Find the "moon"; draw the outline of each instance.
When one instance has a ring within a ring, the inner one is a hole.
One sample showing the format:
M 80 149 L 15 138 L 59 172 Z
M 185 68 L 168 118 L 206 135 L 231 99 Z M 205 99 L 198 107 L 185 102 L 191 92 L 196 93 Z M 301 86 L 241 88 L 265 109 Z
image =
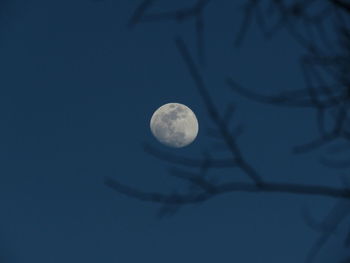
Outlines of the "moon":
M 150 123 L 150 128 L 152 133 L 157 140 L 163 144 L 167 146 L 177 148 L 181 148 L 186 146 L 190 144 L 196 139 L 198 132 L 198 122 L 196 116 L 192 110 L 188 107 L 182 104 L 178 103 L 167 103 L 157 109 L 153 114 Z

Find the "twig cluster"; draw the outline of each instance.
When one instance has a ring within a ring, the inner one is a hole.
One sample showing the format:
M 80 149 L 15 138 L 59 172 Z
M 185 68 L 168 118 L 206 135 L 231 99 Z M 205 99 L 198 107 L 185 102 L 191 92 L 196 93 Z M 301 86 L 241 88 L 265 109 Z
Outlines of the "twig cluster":
M 200 203 L 220 194 L 231 192 L 275 192 L 297 194 L 316 195 L 347 199 L 350 198 L 350 190 L 346 188 L 336 188 L 313 185 L 307 185 L 287 183 L 277 183 L 264 181 L 258 173 L 248 162 L 243 155 L 237 143 L 236 139 L 230 132 L 228 128 L 227 123 L 221 116 L 211 97 L 199 72 L 183 40 L 178 37 L 175 42 L 178 50 L 185 63 L 186 66 L 205 105 L 211 120 L 216 126 L 219 133 L 230 151 L 232 159 L 213 159 L 209 158 L 199 159 L 194 159 L 186 158 L 159 151 L 151 146 L 146 145 L 145 150 L 157 157 L 165 160 L 171 163 L 200 168 L 198 173 L 192 173 L 182 170 L 173 170 L 172 175 L 197 186 L 200 191 L 194 191 L 184 194 L 171 194 L 149 193 L 124 185 L 111 178 L 106 178 L 106 185 L 121 193 L 140 200 L 159 203 L 167 205 L 180 205 Z M 250 183 L 233 181 L 228 183 L 213 183 L 208 180 L 203 173 L 209 168 L 217 168 L 222 166 L 238 168 L 252 181 Z
M 263 94 L 257 94 L 242 87 L 227 77 L 227 83 L 233 91 L 252 100 L 267 104 L 286 107 L 307 108 L 315 111 L 319 137 L 309 142 L 294 148 L 294 153 L 303 153 L 315 150 L 322 146 L 327 145 L 336 141 L 340 141 L 341 145 L 331 145 L 327 152 L 327 156 L 322 156 L 321 161 L 324 165 L 334 168 L 350 168 L 350 159 L 337 160 L 330 156 L 343 154 L 350 150 L 350 118 L 349 114 L 350 92 L 350 29 L 349 25 L 350 3 L 338 0 L 323 1 L 324 7 L 315 15 L 309 16 L 313 6 L 320 6 L 319 1 L 295 1 L 288 7 L 279 0 L 270 0 L 269 2 L 275 10 L 275 16 L 279 16 L 278 22 L 267 30 L 265 15 L 261 7 L 262 1 L 251 1 L 246 7 L 247 12 L 239 35 L 236 43 L 240 43 L 247 29 L 253 13 L 256 15 L 261 30 L 266 37 L 270 37 L 280 29 L 285 28 L 295 40 L 305 48 L 308 54 L 302 57 L 300 64 L 303 72 L 306 86 L 305 88 L 268 96 Z M 307 258 L 307 262 L 313 262 L 316 256 L 338 227 L 350 214 L 350 202 L 339 200 L 321 224 L 315 224 L 315 220 L 310 220 L 310 216 L 304 216 L 306 222 L 320 233 L 320 237 L 315 242 Z M 350 238 L 350 230 L 344 244 L 349 248 Z M 334 34 L 330 37 L 329 31 Z M 272 21 L 270 16 L 267 21 Z M 344 184 L 347 188 L 349 183 Z
M 248 0 L 243 7 L 244 19 L 235 41 L 236 46 L 241 44 L 252 21 L 256 20 L 264 36 L 270 38 L 280 30 L 285 29 L 307 52 L 300 62 L 303 71 L 306 87 L 273 95 L 257 94 L 239 85 L 231 77 L 226 79 L 227 85 L 235 92 L 254 101 L 277 106 L 312 109 L 315 113 L 320 137 L 294 148 L 294 153 L 305 153 L 337 140 L 345 141 L 347 143 L 329 149 L 330 155 L 350 150 L 350 118 L 349 114 L 350 92 L 350 29 L 346 20 L 350 13 L 350 5 L 344 0 L 303 0 L 288 2 L 281 0 Z M 309 254 L 307 261 L 311 262 L 335 230 L 350 214 L 349 200 L 350 196 L 350 188 L 347 183 L 340 187 L 270 182 L 263 179 L 242 153 L 237 140 L 242 131 L 239 126 L 233 133 L 229 127 L 235 108 L 231 103 L 223 114 L 216 105 L 195 62 L 182 38 L 177 38 L 174 43 L 190 75 L 207 111 L 209 117 L 216 129 L 207 131 L 209 135 L 221 140 L 230 154 L 228 158 L 214 158 L 207 151 L 202 157 L 194 158 L 184 157 L 160 150 L 148 144 L 144 144 L 144 151 L 166 162 L 183 168 L 170 168 L 169 174 L 187 183 L 189 187 L 186 192 L 172 193 L 148 192 L 125 185 L 110 177 L 105 179 L 105 184 L 117 192 L 142 201 L 152 202 L 161 204 L 159 216 L 171 215 L 184 205 L 197 204 L 223 194 L 238 192 L 263 193 L 279 193 L 303 195 L 315 195 L 336 198 L 337 202 L 327 218 L 320 223 L 313 219 L 307 210 L 304 214 L 305 221 L 314 229 L 320 232 L 320 236 L 315 243 Z M 199 0 L 191 7 L 160 13 L 152 13 L 151 9 L 156 0 L 144 0 L 136 9 L 129 23 L 130 28 L 145 22 L 173 21 L 180 22 L 194 19 L 196 28 L 198 57 L 203 63 L 205 50 L 203 13 L 210 0 Z M 229 182 L 222 182 L 217 178 L 209 178 L 208 171 L 216 169 L 232 169 L 233 174 L 244 174 L 249 181 L 239 179 L 233 176 Z M 350 160 L 338 161 L 325 156 L 321 161 L 328 166 L 341 168 L 350 167 Z M 334 43 L 334 35 L 329 36 L 329 29 L 336 34 L 336 43 Z M 344 244 L 350 245 L 350 232 Z

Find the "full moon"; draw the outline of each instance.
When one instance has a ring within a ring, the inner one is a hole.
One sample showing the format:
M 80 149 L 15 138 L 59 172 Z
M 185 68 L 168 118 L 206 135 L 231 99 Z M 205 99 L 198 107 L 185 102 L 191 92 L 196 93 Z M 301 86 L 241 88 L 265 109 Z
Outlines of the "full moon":
M 198 132 L 198 122 L 196 117 L 192 110 L 186 106 L 182 104 L 178 103 L 167 103 L 156 110 L 152 116 L 150 123 L 150 128 L 152 133 L 158 141 L 167 146 L 178 148 L 184 147 L 190 144 L 194 141 L 197 136 Z

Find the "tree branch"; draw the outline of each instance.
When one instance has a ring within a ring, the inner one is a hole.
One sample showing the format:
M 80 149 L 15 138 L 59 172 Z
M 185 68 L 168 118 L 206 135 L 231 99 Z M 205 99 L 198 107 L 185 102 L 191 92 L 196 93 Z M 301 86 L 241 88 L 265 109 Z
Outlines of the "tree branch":
M 350 13 L 350 3 L 344 2 L 346 1 L 336 0 L 331 0 L 329 1 L 338 7 L 349 13 Z
M 200 203 L 213 197 L 227 193 L 239 192 L 256 193 L 278 193 L 304 195 L 319 196 L 337 198 L 350 199 L 350 193 L 349 189 L 343 188 L 337 188 L 324 186 L 306 185 L 287 183 L 278 183 L 266 182 L 259 186 L 251 183 L 237 182 L 225 183 L 215 186 L 215 191 L 210 192 L 206 191 L 203 191 L 199 193 L 179 194 L 165 194 L 153 192 L 145 192 L 125 185 L 120 183 L 114 179 L 106 176 L 104 184 L 121 194 L 143 201 L 164 204 L 179 204 L 183 205 Z
M 175 41 L 179 52 L 183 59 L 186 65 L 198 91 L 203 100 L 207 110 L 211 119 L 216 125 L 223 138 L 229 149 L 239 165 L 240 168 L 254 181 L 256 185 L 260 185 L 263 181 L 255 170 L 247 163 L 239 149 L 234 138 L 232 137 L 228 128 L 225 121 L 221 118 L 217 109 L 214 103 L 211 98 L 202 78 L 198 71 L 194 62 L 189 53 L 187 48 L 185 44 L 181 38 L 177 38 Z

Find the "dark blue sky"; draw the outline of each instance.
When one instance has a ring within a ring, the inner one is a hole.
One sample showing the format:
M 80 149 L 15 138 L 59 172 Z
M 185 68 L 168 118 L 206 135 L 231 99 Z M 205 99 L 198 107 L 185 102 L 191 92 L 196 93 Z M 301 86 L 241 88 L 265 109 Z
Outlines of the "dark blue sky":
M 0 16 L 0 123 L 0 172 L 1 176 L 0 191 L 1 216 L 0 221 L 0 239 L 2 262 L 68 263 L 73 262 L 118 262 L 123 263 L 146 262 L 203 262 L 247 262 L 294 263 L 303 261 L 314 240 L 318 235 L 305 224 L 300 212 L 303 205 L 308 205 L 313 213 L 321 218 L 336 201 L 326 198 L 271 194 L 254 194 L 234 193 L 212 199 L 199 206 L 186 206 L 172 217 L 160 220 L 156 218 L 158 206 L 131 199 L 114 192 L 103 184 L 104 177 L 108 176 L 141 189 L 168 192 L 184 186 L 166 174 L 168 165 L 144 152 L 141 144 L 146 142 L 165 150 L 151 135 L 148 122 L 154 110 L 166 102 L 179 102 L 187 105 L 198 115 L 200 130 L 197 140 L 187 148 L 168 151 L 191 157 L 199 156 L 204 149 L 211 149 L 211 141 L 205 135 L 205 129 L 212 126 L 205 108 L 174 44 L 174 37 L 181 36 L 194 54 L 196 50 L 193 25 L 190 20 L 181 24 L 172 22 L 140 24 L 130 31 L 126 26 L 139 1 L 115 0 L 94 1 L 90 0 L 34 1 L 10 0 L 2 2 Z M 333 170 L 319 164 L 320 151 L 302 155 L 292 155 L 291 147 L 314 138 L 316 132 L 314 112 L 301 109 L 287 109 L 262 105 L 245 99 L 230 91 L 223 80 L 229 75 L 247 88 L 268 94 L 303 87 L 304 83 L 299 66 L 299 57 L 305 51 L 286 33 L 282 32 L 267 42 L 253 25 L 240 49 L 232 47 L 242 14 L 231 1 L 213 1 L 205 11 L 206 67 L 200 67 L 209 91 L 221 111 L 229 101 L 238 104 L 234 124 L 243 124 L 246 130 L 239 141 L 242 151 L 251 164 L 267 179 L 282 182 L 314 183 L 326 185 L 339 185 Z M 336 236 L 326 245 L 323 263 L 342 253 Z M 190 4 L 189 1 L 168 1 L 157 6 L 159 11 Z M 232 176 L 232 171 L 218 170 L 212 172 L 225 176 Z M 245 178 L 238 171 L 234 176 Z

